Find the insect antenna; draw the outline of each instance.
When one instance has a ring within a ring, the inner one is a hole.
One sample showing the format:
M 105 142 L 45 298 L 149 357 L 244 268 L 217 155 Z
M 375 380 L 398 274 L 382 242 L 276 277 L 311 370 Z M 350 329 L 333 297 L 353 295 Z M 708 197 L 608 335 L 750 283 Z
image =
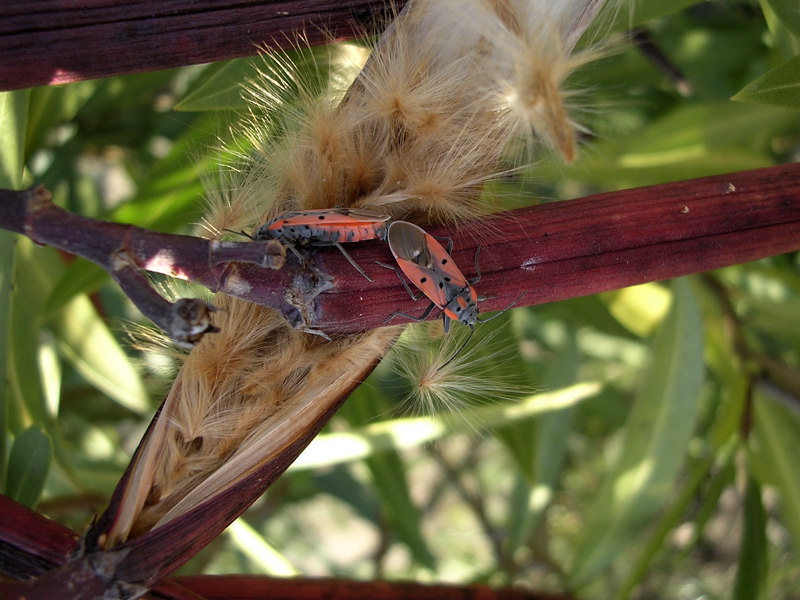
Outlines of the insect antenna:
M 224 228 L 223 231 L 242 236 L 247 238 L 251 240 L 252 241 L 258 241 L 254 236 L 249 234 L 242 230 L 238 230 L 240 231 Z
M 477 316 L 477 321 L 481 323 L 485 323 L 490 321 L 498 317 L 511 308 L 525 295 L 526 295 L 527 291 L 524 291 L 510 304 L 503 309 L 498 312 L 490 317 L 485 319 L 481 319 Z
M 453 355 L 444 363 L 436 370 L 437 373 L 449 365 L 462 352 L 469 342 L 474 332 L 474 327 L 470 325 L 470 333 L 465 340 Z

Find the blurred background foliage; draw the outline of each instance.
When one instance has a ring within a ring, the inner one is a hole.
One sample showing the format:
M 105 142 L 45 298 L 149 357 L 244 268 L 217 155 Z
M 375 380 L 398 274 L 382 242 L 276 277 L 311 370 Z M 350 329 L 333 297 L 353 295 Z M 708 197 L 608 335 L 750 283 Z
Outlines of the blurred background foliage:
M 800 483 L 795 466 L 800 429 L 800 255 L 794 253 L 678 280 L 508 312 L 475 334 L 448 409 L 432 419 L 409 397 L 408 362 L 426 354 L 413 340 L 391 355 L 349 401 L 296 465 L 241 519 L 186 567 L 184 572 L 292 574 L 526 585 L 535 589 L 574 590 L 588 598 L 792 598 L 800 585 Z M 573 76 L 586 133 L 580 159 L 568 167 L 546 157 L 521 174 L 491 185 L 504 208 L 610 190 L 797 161 L 800 151 L 800 17 L 795 0 L 727 0 L 704 3 L 644 0 L 631 18 L 621 17 L 614 30 L 635 26 L 635 39 L 617 39 L 609 56 Z M 0 231 L 0 375 L 4 376 L 0 478 L 5 493 L 80 531 L 104 505 L 176 369 L 172 359 L 133 347 L 127 330 L 142 319 L 100 268 Z M 59 204 L 83 215 L 172 232 L 187 232 L 202 219 L 203 174 L 213 177 L 220 158 L 218 138 L 236 148 L 236 124 L 244 108 L 239 84 L 255 76 L 263 57 L 2 94 L 0 98 L 0 175 L 3 188 L 45 183 Z M 319 89 L 364 47 L 350 44 L 286 54 Z

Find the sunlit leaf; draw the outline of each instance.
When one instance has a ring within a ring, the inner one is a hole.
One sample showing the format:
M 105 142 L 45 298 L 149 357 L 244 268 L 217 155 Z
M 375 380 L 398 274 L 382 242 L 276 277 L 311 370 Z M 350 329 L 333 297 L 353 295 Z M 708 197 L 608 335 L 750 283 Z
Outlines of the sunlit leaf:
M 380 501 L 380 508 L 383 518 L 390 522 L 400 538 L 408 547 L 417 563 L 432 570 L 435 560 L 426 540 L 421 536 L 421 515 L 419 509 L 412 500 L 406 471 L 396 449 L 388 447 L 384 452 L 372 453 L 364 458 L 369 469 L 374 490 Z M 369 405 L 381 405 L 380 396 L 362 392 L 358 402 L 350 402 L 349 411 L 359 413 L 368 418 L 371 413 Z
M 332 433 L 318 436 L 291 466 L 290 470 L 314 468 L 360 459 L 390 448 L 400 449 L 417 447 L 448 435 L 469 431 L 469 423 L 477 420 L 488 427 L 496 427 L 539 414 L 566 409 L 599 392 L 601 386 L 595 382 L 589 382 L 554 391 L 533 395 L 519 402 L 484 406 L 470 410 L 465 419 L 454 420 L 422 417 L 391 420 L 366 426 L 349 433 Z
M 82 296 L 71 300 L 59 315 L 51 319 L 57 336 L 59 350 L 84 378 L 117 402 L 135 413 L 147 414 L 150 409 L 147 393 L 142 383 L 139 372 L 114 338 L 87 298 Z
M 257 566 L 256 572 L 278 577 L 290 577 L 300 575 L 299 571 L 275 548 L 262 536 L 241 518 L 232 523 L 225 532 L 235 547 L 247 557 L 250 562 Z
M 15 235 L 5 231 L 0 231 L 0 486 L 5 480 L 8 424 L 9 396 L 7 371 L 9 362 L 8 358 L 11 351 L 9 334 L 15 254 Z M 27 120 L 28 91 L 0 93 L 0 188 L 12 189 L 19 188 L 22 180 L 23 160 L 25 149 L 24 139 Z
M 683 460 L 685 447 L 693 429 L 703 377 L 703 342 L 700 316 L 688 280 L 675 280 L 673 287 L 674 303 L 655 340 L 650 367 L 644 378 L 644 384 L 634 403 L 626 426 L 619 456 L 588 513 L 590 517 L 572 571 L 572 583 L 577 587 L 583 586 L 621 555 L 624 549 L 641 538 L 642 530 L 663 507 L 673 489 L 675 476 Z
M 246 108 L 246 104 L 242 97 L 242 83 L 252 79 L 257 73 L 258 58 L 245 58 L 219 63 L 205 73 L 202 83 L 174 106 L 175 110 L 184 111 L 233 110 Z

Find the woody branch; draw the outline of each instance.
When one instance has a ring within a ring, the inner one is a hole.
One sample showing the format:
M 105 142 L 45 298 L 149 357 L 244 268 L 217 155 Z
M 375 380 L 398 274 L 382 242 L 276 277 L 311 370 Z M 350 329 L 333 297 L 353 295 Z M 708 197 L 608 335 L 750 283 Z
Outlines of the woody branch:
M 441 228 L 430 228 L 431 234 L 454 236 L 453 258 L 470 278 L 477 246 L 482 245 L 480 256 L 481 281 L 478 290 L 488 297 L 481 310 L 501 309 L 524 292 L 518 306 L 535 305 L 718 268 L 800 249 L 800 164 L 788 165 L 602 194 L 503 213 L 477 224 L 461 226 L 459 235 Z M 302 297 L 304 326 L 331 334 L 356 332 L 384 325 L 388 316 L 397 311 L 420 313 L 426 306 L 414 304 L 393 273 L 373 263 L 392 260 L 387 247 L 381 241 L 349 245 L 348 252 L 375 280 L 370 284 L 333 248 L 314 250 L 309 263 L 302 265 L 289 253 L 286 268 L 277 270 L 284 257 L 276 242 L 216 242 L 189 236 L 158 233 L 127 225 L 104 222 L 71 214 L 50 203 L 40 188 L 25 192 L 3 192 L 0 198 L 0 226 L 91 260 L 109 271 L 147 316 L 159 324 L 169 321 L 176 308 L 163 299 L 157 300 L 140 271 L 154 271 L 200 283 L 209 289 L 282 310 L 289 317 L 298 304 L 288 305 L 286 297 Z M 330 273 L 333 283 L 321 293 L 317 281 Z M 481 231 L 500 232 L 490 241 Z M 391 323 L 403 323 L 400 316 Z

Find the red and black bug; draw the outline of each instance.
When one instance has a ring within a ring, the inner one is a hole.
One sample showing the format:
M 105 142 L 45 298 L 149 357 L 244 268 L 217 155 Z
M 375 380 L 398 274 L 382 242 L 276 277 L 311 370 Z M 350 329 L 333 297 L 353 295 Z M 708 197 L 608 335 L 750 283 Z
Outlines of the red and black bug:
M 473 329 L 474 324 L 491 320 L 515 304 L 523 295 L 498 314 L 482 321 L 478 316 L 478 303 L 480 299 L 473 285 L 481 280 L 478 262 L 480 248 L 476 251 L 475 260 L 476 276 L 468 281 L 451 257 L 452 240 L 448 240 L 447 251 L 438 240 L 416 225 L 403 221 L 394 221 L 388 226 L 386 238 L 398 266 L 380 263 L 384 267 L 394 269 L 408 293 L 416 301 L 426 296 L 431 302 L 424 312 L 418 317 L 399 312 L 392 314 L 389 318 L 400 315 L 418 321 L 425 320 L 434 308 L 442 309 L 444 331 L 448 333 L 451 320 L 456 320 Z M 400 271 L 420 290 L 421 294 L 415 294 L 401 275 Z M 470 338 L 468 337 L 464 344 L 440 369 L 447 365 L 459 354 Z
M 310 247 L 336 246 L 347 259 L 368 281 L 373 281 L 344 249 L 341 244 L 386 238 L 389 216 L 366 209 L 333 208 L 296 211 L 284 213 L 258 228 L 254 236 L 255 240 L 277 239 L 283 243 L 303 261 L 295 246 Z

